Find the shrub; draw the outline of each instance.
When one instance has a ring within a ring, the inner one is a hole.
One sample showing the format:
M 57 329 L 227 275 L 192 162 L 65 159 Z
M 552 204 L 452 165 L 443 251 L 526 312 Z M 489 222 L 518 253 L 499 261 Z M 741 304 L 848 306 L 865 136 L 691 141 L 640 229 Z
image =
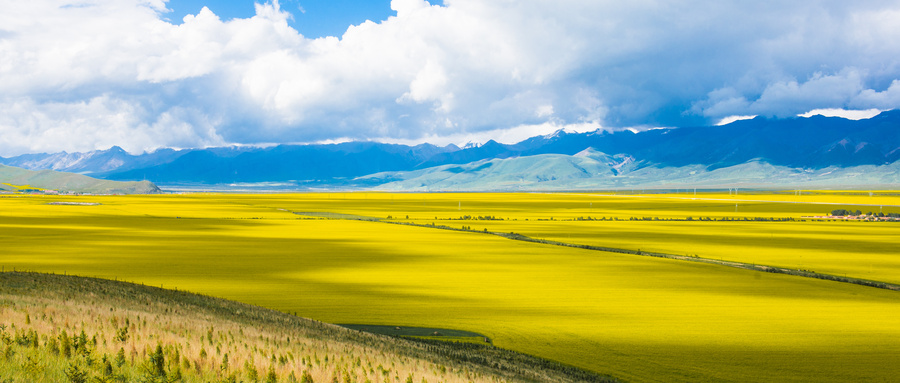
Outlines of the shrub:
M 71 361 L 65 371 L 66 376 L 71 383 L 86 383 L 88 379 L 88 372 L 80 368 L 78 364 L 74 361 Z
M 54 355 L 59 355 L 60 351 L 60 346 L 58 341 L 56 337 L 51 336 L 47 342 L 47 347 L 50 353 Z
M 162 348 L 162 346 L 158 344 L 155 351 L 150 356 L 149 363 L 150 375 L 158 377 L 166 377 L 165 364 L 165 360 Z
M 71 357 L 71 341 L 66 331 L 64 329 L 59 336 L 60 344 L 60 349 L 63 356 L 67 358 Z
M 113 373 L 113 368 L 111 363 L 106 355 L 103 355 L 102 360 L 102 365 L 103 363 L 102 369 L 105 376 L 111 376 Z
M 127 326 L 123 326 L 123 327 L 117 330 L 117 333 L 115 337 L 116 340 L 123 343 L 127 341 L 128 335 L 128 328 Z
M 259 376 L 258 372 L 254 366 L 248 361 L 246 362 L 245 363 L 245 369 L 247 377 L 250 382 L 255 382 L 258 380 Z
M 125 352 L 124 348 L 120 348 L 115 359 L 115 362 L 118 367 L 121 367 L 126 363 Z

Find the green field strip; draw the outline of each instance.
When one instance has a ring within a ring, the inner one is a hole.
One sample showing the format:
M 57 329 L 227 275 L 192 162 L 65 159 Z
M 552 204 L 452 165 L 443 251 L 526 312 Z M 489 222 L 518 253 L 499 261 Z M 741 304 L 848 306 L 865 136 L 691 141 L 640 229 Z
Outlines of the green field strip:
M 477 337 L 456 337 L 434 336 L 405 336 L 404 338 L 420 340 L 426 340 L 456 343 L 460 343 L 473 344 L 483 345 L 490 344 L 489 342 L 485 342 L 485 338 Z
M 485 335 L 469 331 L 439 328 L 398 326 L 384 325 L 350 324 L 338 324 L 339 326 L 355 330 L 384 335 L 404 337 L 412 337 L 425 339 L 455 341 L 460 340 L 468 340 L 466 341 L 478 340 L 477 343 L 490 344 L 491 340 Z

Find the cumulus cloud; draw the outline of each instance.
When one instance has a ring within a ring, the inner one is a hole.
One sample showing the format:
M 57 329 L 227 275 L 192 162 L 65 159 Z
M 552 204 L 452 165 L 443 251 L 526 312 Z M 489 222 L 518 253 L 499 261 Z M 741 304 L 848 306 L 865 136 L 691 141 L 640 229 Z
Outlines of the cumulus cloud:
M 0 147 L 0 156 L 32 151 L 87 150 L 119 145 L 136 152 L 163 146 L 193 146 L 360 139 L 412 142 L 516 137 L 561 126 L 602 127 L 612 129 L 713 123 L 732 116 L 795 116 L 815 109 L 884 110 L 900 106 L 900 4 L 878 0 L 789 2 L 683 1 L 596 2 L 579 0 L 543 1 L 445 0 L 442 7 L 420 0 L 392 0 L 395 16 L 348 27 L 344 35 L 309 40 L 288 25 L 289 16 L 276 0 L 256 5 L 255 17 L 223 21 L 206 7 L 177 25 L 167 21 L 165 0 L 95 0 L 78 4 L 60 0 L 36 0 L 9 4 L 0 15 Z
M 487 130 L 472 132 L 462 132 L 446 135 L 433 135 L 420 137 L 416 139 L 391 139 L 384 137 L 378 140 L 383 141 L 390 141 L 403 144 L 412 145 L 427 143 L 442 146 L 452 144 L 462 146 L 470 144 L 481 144 L 491 140 L 506 144 L 514 144 L 535 136 L 552 135 L 559 131 L 570 133 L 581 133 L 605 130 L 610 130 L 597 123 L 586 123 L 564 124 L 557 122 L 547 122 L 542 124 L 522 125 L 509 128 Z M 333 143 L 350 141 L 346 137 L 339 140 L 322 141 L 326 143 Z M 628 128 L 634 131 L 647 130 L 638 128 Z
M 712 91 L 706 103 L 695 104 L 707 115 L 714 116 L 745 112 L 770 115 L 776 117 L 787 117 L 796 115 L 818 107 L 832 108 L 846 105 L 863 91 L 862 74 L 857 70 L 851 68 L 834 75 L 825 75 L 819 72 L 813 74 L 812 77 L 803 82 L 799 82 L 795 80 L 774 82 L 768 85 L 756 99 L 750 101 L 739 91 L 733 88 L 725 88 Z
M 863 108 L 870 107 L 885 110 L 897 108 L 900 103 L 900 80 L 893 80 L 889 87 L 882 91 L 878 91 L 871 89 L 864 89 L 852 98 L 848 106 Z
M 149 148 L 211 146 L 222 145 L 226 142 L 216 133 L 215 122 L 188 109 L 174 107 L 160 113 L 148 113 L 141 104 L 106 96 L 99 96 L 88 100 L 69 102 L 50 102 L 38 103 L 25 97 L 0 103 L 0 127 L 4 132 L 0 137 L 0 147 L 15 152 L 50 152 L 71 148 L 82 150 L 104 149 L 118 145 L 131 152 L 140 152 Z

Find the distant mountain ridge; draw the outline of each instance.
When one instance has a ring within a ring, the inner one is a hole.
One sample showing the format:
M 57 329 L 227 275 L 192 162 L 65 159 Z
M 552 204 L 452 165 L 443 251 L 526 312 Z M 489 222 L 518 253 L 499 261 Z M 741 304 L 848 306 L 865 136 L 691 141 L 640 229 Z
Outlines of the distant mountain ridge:
M 628 131 L 617 132 L 561 133 L 549 137 L 537 136 L 512 145 L 497 144 L 506 150 L 493 149 L 489 155 L 457 152 L 446 155 L 471 161 L 489 158 L 504 158 L 542 154 L 574 154 L 589 147 L 605 153 L 626 153 L 640 159 L 663 166 L 707 165 L 715 168 L 736 165 L 758 158 L 775 165 L 819 169 L 831 166 L 882 165 L 900 160 L 900 111 L 888 111 L 866 120 L 850 120 L 834 117 L 813 116 L 808 118 L 776 119 L 759 118 L 738 121 L 721 126 L 658 129 L 635 133 Z M 436 159 L 426 165 L 435 165 L 455 159 Z
M 171 149 L 163 149 L 147 154 L 136 156 L 128 153 L 117 145 L 107 150 L 98 150 L 81 153 L 72 153 L 62 152 L 49 154 L 45 153 L 37 154 L 27 154 L 9 158 L 0 158 L 0 164 L 34 170 L 52 170 L 76 173 L 86 173 L 91 174 L 124 170 L 156 163 L 169 161 L 179 156 L 178 151 Z
M 413 146 L 367 142 L 350 142 L 331 145 L 281 145 L 270 148 L 241 149 L 225 154 L 214 149 L 192 150 L 167 163 L 132 170 L 98 173 L 101 177 L 120 180 L 137 179 L 151 179 L 157 182 L 188 182 L 215 183 L 289 181 L 322 181 L 351 178 L 380 171 L 408 169 L 445 150 L 457 150 L 456 146 L 440 147 L 428 144 Z
M 50 169 L 77 172 L 112 180 L 152 180 L 158 183 L 222 184 L 248 182 L 293 182 L 299 184 L 375 186 L 397 175 L 387 176 L 389 172 L 410 172 L 453 165 L 475 164 L 497 166 L 502 163 L 491 160 L 511 159 L 545 155 L 569 156 L 569 164 L 585 162 L 590 155 L 574 158 L 587 149 L 608 156 L 630 158 L 629 172 L 634 176 L 644 174 L 648 181 L 664 179 L 650 169 L 697 169 L 708 172 L 750 163 L 760 163 L 811 173 L 826 173 L 825 169 L 890 165 L 900 160 L 900 110 L 884 112 L 870 119 L 858 120 L 819 116 L 784 119 L 753 118 L 719 126 L 658 129 L 636 133 L 631 131 L 574 133 L 559 131 L 553 134 L 533 137 L 514 144 L 502 144 L 492 140 L 480 145 L 438 147 L 429 143 L 413 146 L 370 142 L 312 145 L 281 145 L 267 148 L 239 147 L 176 150 L 164 149 L 149 154 L 131 155 L 116 146 L 108 150 L 77 153 L 32 154 L 0 159 L 0 163 L 32 169 Z M 530 161 L 533 171 L 526 176 L 520 168 L 526 163 L 504 164 L 522 177 L 536 176 L 550 168 L 536 161 Z M 647 167 L 644 173 L 633 173 Z
M 548 154 L 478 161 L 462 165 L 445 165 L 405 172 L 385 172 L 360 178 L 374 185 L 375 190 L 394 191 L 544 191 L 636 189 L 723 188 L 727 187 L 756 188 L 851 188 L 859 186 L 893 188 L 900 184 L 900 161 L 885 165 L 865 165 L 846 167 L 833 166 L 821 169 L 800 169 L 771 164 L 757 158 L 741 164 L 716 168 L 699 165 L 662 167 L 637 161 L 632 157 L 620 154 L 613 156 L 590 149 L 575 155 Z

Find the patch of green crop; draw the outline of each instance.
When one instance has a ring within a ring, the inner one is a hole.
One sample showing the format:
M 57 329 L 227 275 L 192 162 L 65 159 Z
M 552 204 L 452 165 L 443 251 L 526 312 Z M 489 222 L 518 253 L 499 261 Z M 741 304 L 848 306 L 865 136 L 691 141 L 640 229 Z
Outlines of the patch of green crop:
M 468 331 L 450 329 L 434 328 L 412 327 L 405 327 L 385 325 L 349 324 L 341 324 L 340 326 L 351 329 L 366 332 L 397 337 L 411 338 L 450 342 L 457 342 L 479 344 L 491 344 L 490 339 L 484 335 Z

